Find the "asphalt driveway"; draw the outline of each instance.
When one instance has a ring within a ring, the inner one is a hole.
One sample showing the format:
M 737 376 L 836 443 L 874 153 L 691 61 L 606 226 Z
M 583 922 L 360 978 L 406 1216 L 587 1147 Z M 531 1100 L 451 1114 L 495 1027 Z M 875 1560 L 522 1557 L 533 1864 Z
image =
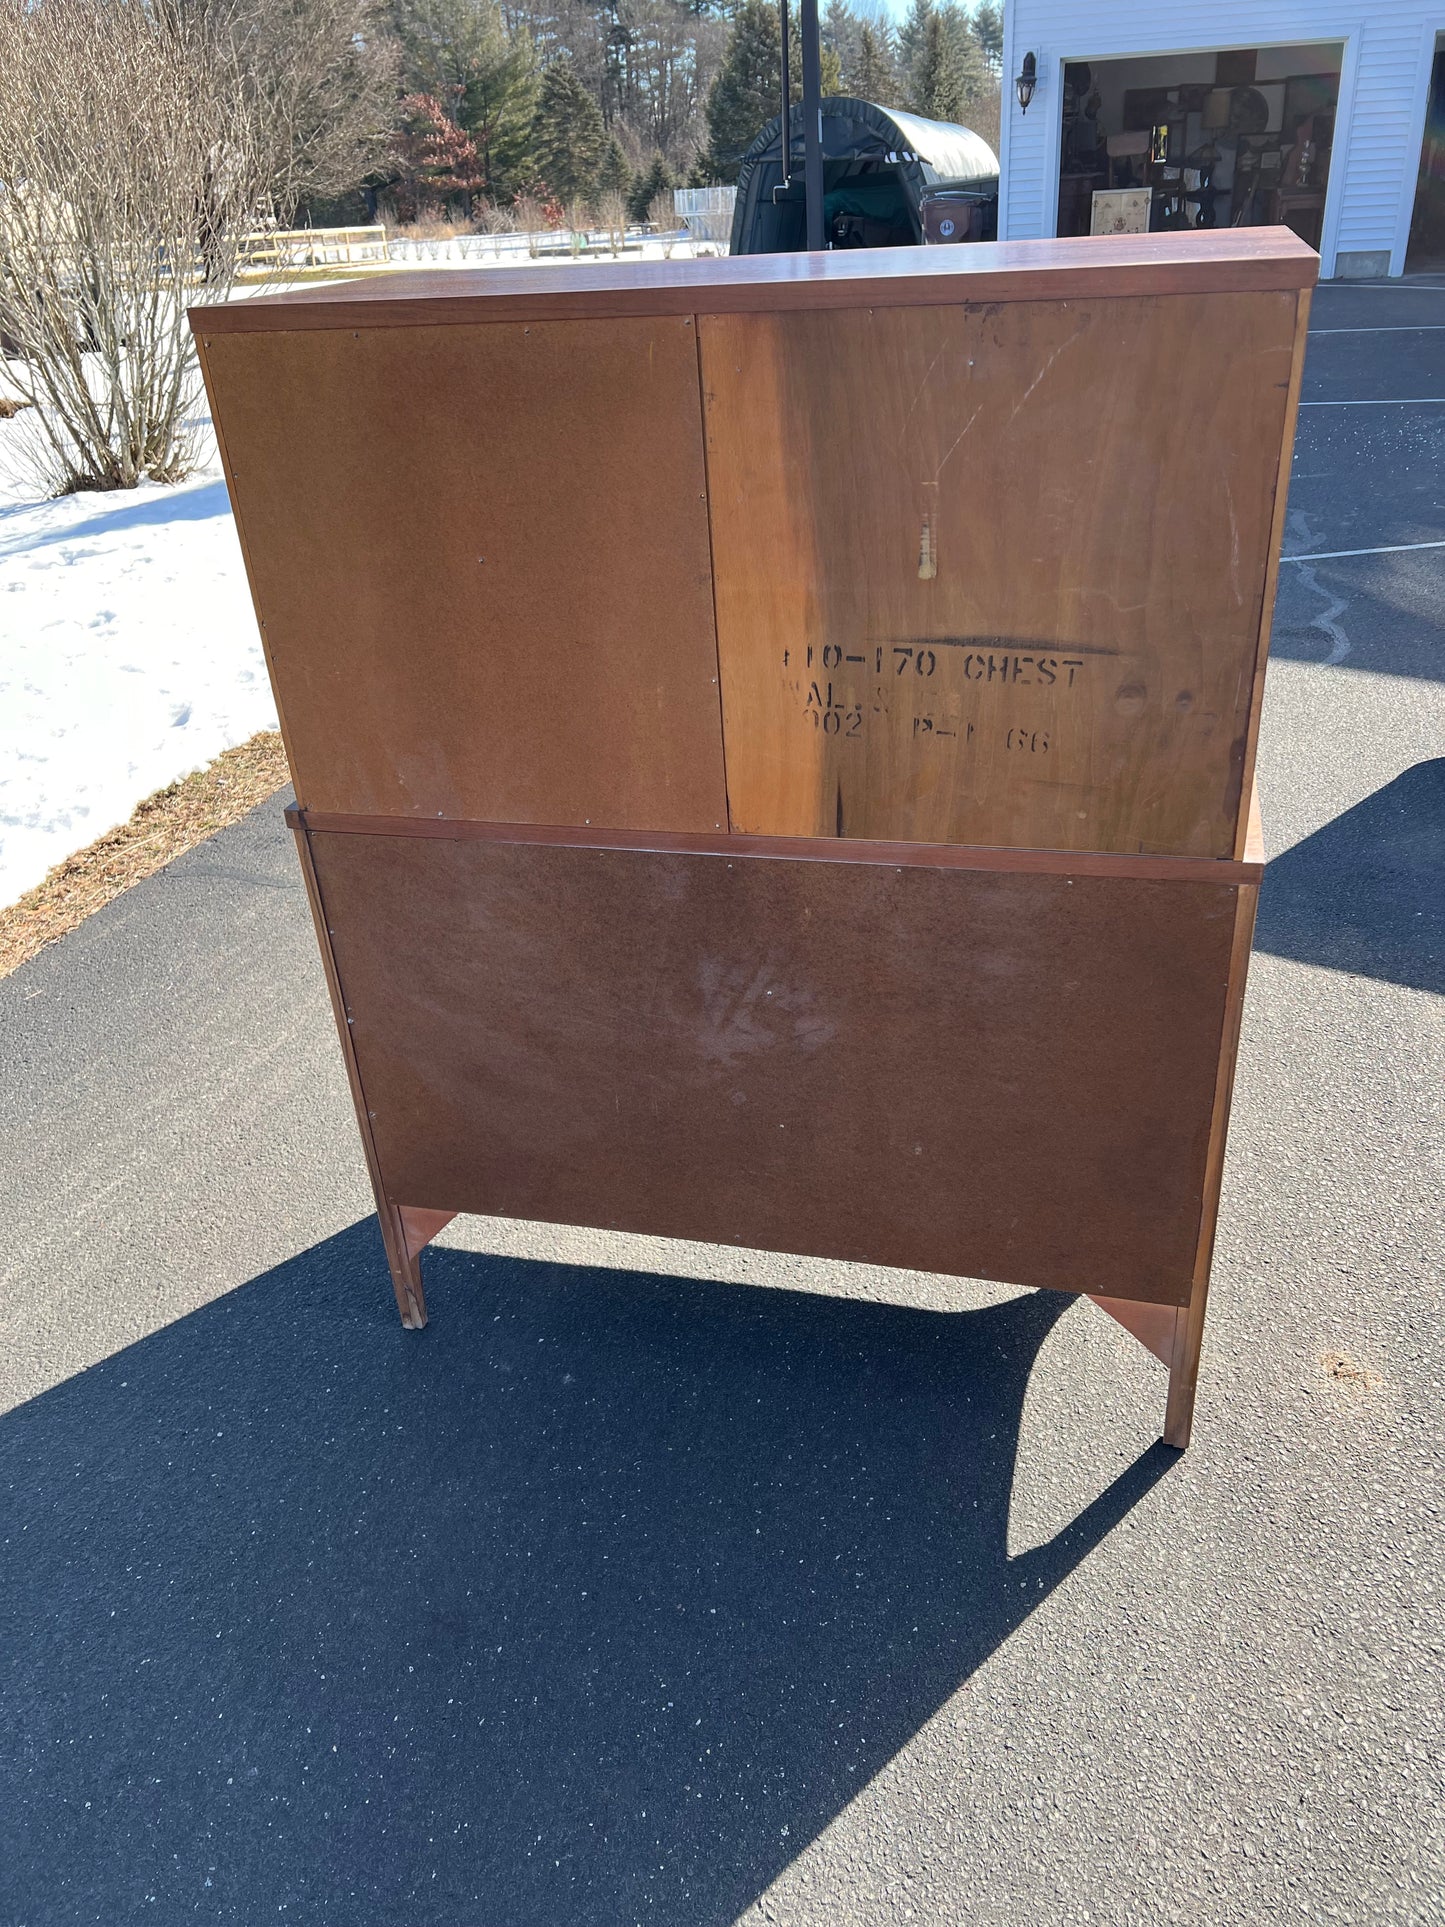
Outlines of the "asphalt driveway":
M 1251 980 L 1194 1448 L 1180 1459 L 1157 1446 L 1164 1373 L 1088 1304 L 930 1277 L 467 1219 L 427 1258 L 431 1327 L 398 1329 L 290 839 L 271 805 L 125 896 L 0 986 L 0 1317 L 0 1923 L 297 1922 L 358 1927 L 721 1927 L 742 1917 L 802 1924 L 1445 1921 L 1442 1624 L 1442 1095 L 1445 1091 L 1445 289 L 1324 288 L 1316 300 L 1260 763 L 1269 869 Z

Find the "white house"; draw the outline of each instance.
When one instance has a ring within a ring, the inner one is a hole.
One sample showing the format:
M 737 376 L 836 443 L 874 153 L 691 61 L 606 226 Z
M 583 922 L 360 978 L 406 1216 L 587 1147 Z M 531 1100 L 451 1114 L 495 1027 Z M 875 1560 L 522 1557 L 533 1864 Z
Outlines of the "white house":
M 1121 187 L 1152 187 L 1152 225 L 1245 225 L 1281 219 L 1321 249 L 1323 276 L 1363 278 L 1445 266 L 1445 0 L 1008 0 L 1005 19 L 1000 237 L 1019 238 L 1091 232 L 1094 193 Z M 1020 106 L 1016 82 L 1031 54 L 1037 81 L 1026 111 Z

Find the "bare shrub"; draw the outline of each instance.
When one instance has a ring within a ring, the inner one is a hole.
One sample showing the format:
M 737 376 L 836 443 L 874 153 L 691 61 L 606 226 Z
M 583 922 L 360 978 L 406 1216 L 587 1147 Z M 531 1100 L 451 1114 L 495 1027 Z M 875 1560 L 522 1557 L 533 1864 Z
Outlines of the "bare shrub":
M 238 62 L 164 0 L 143 7 L 123 0 L 0 0 L 0 336 L 6 341 L 8 383 L 35 408 L 25 421 L 27 463 L 55 491 L 133 486 L 141 478 L 177 480 L 195 460 L 186 422 L 198 398 L 198 380 L 185 312 L 188 298 L 224 296 L 235 275 L 239 239 L 255 217 L 267 176 Z
M 503 251 L 501 237 L 516 233 L 518 228 L 518 217 L 512 209 L 484 202 L 474 213 L 481 233 L 490 238 L 494 256 L 500 261 Z
M 626 197 L 618 190 L 601 193 L 598 198 L 597 213 L 599 226 L 607 232 L 608 244 L 615 257 L 625 245 L 627 222 Z
M 648 208 L 648 218 L 656 233 L 664 243 L 664 257 L 670 259 L 674 245 L 681 237 L 678 231 L 679 225 L 672 192 L 668 190 L 654 196 Z
M 565 220 L 574 257 L 581 254 L 590 240 L 594 217 L 590 205 L 579 199 L 566 205 Z
M 547 226 L 542 200 L 530 194 L 519 194 L 515 200 L 513 210 L 518 230 L 527 237 L 529 255 L 535 258 L 538 252 L 537 239 Z

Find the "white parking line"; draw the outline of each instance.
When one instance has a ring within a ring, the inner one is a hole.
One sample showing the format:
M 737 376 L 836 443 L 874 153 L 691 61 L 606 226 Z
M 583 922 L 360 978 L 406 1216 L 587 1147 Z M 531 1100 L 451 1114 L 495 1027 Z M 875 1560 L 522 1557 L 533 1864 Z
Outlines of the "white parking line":
M 1309 329 L 1309 339 L 1321 336 L 1366 333 L 1395 332 L 1445 332 L 1445 324 L 1391 324 L 1373 328 L 1363 327 L 1316 329 Z
M 1289 562 L 1309 563 L 1323 560 L 1425 550 L 1445 549 L 1445 540 L 1395 545 L 1390 545 L 1331 552 L 1317 552 L 1293 555 L 1281 555 L 1280 563 Z
M 1390 398 L 1359 400 L 1322 400 L 1300 401 L 1299 407 L 1411 406 L 1434 405 L 1445 405 L 1445 397 Z

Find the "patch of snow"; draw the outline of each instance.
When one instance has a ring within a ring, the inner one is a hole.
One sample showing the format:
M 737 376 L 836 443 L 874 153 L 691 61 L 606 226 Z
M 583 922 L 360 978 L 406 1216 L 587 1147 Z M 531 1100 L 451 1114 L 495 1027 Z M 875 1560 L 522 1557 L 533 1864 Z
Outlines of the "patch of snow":
M 126 819 L 139 800 L 261 729 L 276 727 L 276 716 L 224 483 L 214 459 L 186 483 L 36 501 L 12 483 L 0 496 L 0 906 L 11 903 L 62 859 Z
M 39 500 L 6 474 L 25 421 L 0 422 L 0 906 L 10 904 L 67 856 L 127 819 L 138 801 L 262 729 L 276 727 L 276 715 L 220 466 L 214 455 L 184 484 Z M 461 246 L 402 244 L 392 267 L 538 265 L 528 257 L 526 237 L 505 236 Z M 696 245 L 649 236 L 620 259 L 693 258 Z M 275 283 L 237 291 L 235 299 L 275 290 Z M 566 254 L 550 258 L 561 275 L 574 263 Z

